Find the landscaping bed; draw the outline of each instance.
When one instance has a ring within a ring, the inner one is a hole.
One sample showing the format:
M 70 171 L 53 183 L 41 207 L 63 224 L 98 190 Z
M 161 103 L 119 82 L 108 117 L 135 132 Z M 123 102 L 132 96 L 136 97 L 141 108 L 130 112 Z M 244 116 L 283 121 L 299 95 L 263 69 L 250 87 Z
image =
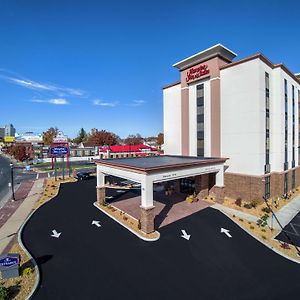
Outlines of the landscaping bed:
M 257 200 L 259 199 L 254 199 L 251 201 L 245 201 L 241 198 L 233 199 L 226 196 L 222 205 L 240 211 L 250 214 L 259 218 L 263 216 L 267 213 L 270 213 L 270 211 L 263 199 Z M 269 205 L 275 213 L 292 200 L 297 196 L 300 195 L 300 188 L 296 188 L 289 194 L 288 194 L 287 198 L 279 197 L 274 197 L 267 200 Z M 211 202 L 215 202 L 214 197 L 209 195 L 204 199 Z
M 273 229 L 269 227 L 265 224 L 259 224 L 245 220 L 234 215 L 226 214 L 229 217 L 236 223 L 242 227 L 245 230 L 254 236 L 264 244 L 299 262 L 300 264 L 300 258 L 297 254 L 297 250 L 293 246 L 274 239 L 274 237 L 278 235 L 280 231 Z
M 31 260 L 23 250 L 17 242 L 12 247 L 9 252 L 16 253 L 20 253 L 20 276 L 15 278 L 7 279 L 1 279 L 0 284 L 1 288 L 0 297 L 1 300 L 9 299 L 20 300 L 26 299 L 31 292 L 34 285 L 36 281 L 36 272 L 33 264 Z M 5 299 L 5 293 L 7 296 Z
M 96 205 L 101 209 L 108 213 L 108 214 L 116 219 L 121 223 L 127 227 L 128 227 L 134 231 L 139 235 L 145 237 L 143 238 L 151 239 L 155 239 L 159 238 L 159 234 L 157 231 L 147 234 L 140 230 L 140 221 L 136 219 L 117 208 L 112 205 L 107 204 L 105 205 L 100 205 L 97 202 Z

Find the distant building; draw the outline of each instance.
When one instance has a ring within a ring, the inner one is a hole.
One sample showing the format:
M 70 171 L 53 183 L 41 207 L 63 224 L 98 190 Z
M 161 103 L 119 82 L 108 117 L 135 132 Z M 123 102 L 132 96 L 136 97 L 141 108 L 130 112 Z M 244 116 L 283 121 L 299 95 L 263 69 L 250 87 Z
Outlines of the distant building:
M 4 127 L 0 127 L 0 139 L 1 137 L 4 141 L 5 133 L 5 128 Z
M 26 132 L 23 134 L 19 134 L 21 135 L 16 136 L 15 141 L 21 142 L 20 141 L 26 142 L 37 143 L 39 143 L 43 141 L 43 139 L 42 134 L 38 134 L 31 132 Z
M 11 124 L 7 124 L 9 125 L 5 125 L 4 129 L 5 133 L 4 132 L 5 137 L 14 137 L 16 132 L 16 131 L 13 125 Z
M 143 144 L 138 144 L 140 145 L 118 145 L 106 147 L 100 147 L 99 150 L 99 156 L 101 159 L 110 158 L 119 158 L 134 157 L 138 157 L 151 156 L 158 155 L 160 154 L 156 148 L 148 146 Z

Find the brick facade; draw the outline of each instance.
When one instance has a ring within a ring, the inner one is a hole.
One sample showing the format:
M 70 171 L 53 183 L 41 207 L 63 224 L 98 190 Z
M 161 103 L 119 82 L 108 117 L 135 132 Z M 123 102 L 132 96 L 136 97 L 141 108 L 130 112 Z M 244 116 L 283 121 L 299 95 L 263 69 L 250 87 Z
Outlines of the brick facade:
M 250 201 L 254 199 L 261 199 L 265 194 L 265 182 L 264 180 L 265 176 L 252 176 L 239 174 L 227 173 L 225 171 L 224 178 L 225 192 L 225 196 L 236 199 L 240 197 L 241 198 L 246 201 Z M 270 197 L 276 197 L 284 195 L 284 174 L 287 173 L 288 175 L 288 192 L 292 190 L 292 174 L 294 169 L 295 173 L 295 187 L 300 186 L 300 167 L 297 167 L 286 172 L 272 172 L 270 175 Z
M 141 230 L 146 233 L 150 233 L 154 231 L 154 210 L 155 206 L 148 208 L 141 207 L 141 215 L 140 220 L 141 226 Z

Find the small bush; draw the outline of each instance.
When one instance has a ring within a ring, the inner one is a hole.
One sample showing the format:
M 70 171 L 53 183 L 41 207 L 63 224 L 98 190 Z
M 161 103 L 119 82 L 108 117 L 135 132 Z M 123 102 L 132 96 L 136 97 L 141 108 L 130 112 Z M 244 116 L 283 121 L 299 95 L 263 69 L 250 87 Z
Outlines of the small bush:
M 241 218 L 239 218 L 239 221 L 243 222 L 244 220 Z
M 289 244 L 288 244 L 284 242 L 285 243 L 280 243 L 280 246 L 284 249 L 290 249 L 290 248 Z
M 233 215 L 231 216 L 234 218 L 237 216 Z
M 248 221 L 249 226 L 252 222 Z
M 261 229 L 262 232 L 266 232 L 266 229 L 262 228 L 264 229 Z
M 262 239 L 266 240 L 268 238 L 264 235 L 260 236 L 262 237 Z
M 0 299 L 3 300 L 9 299 L 8 296 L 9 292 L 8 294 L 8 288 L 5 287 L 1 285 L 0 288 Z
M 264 207 L 260 210 L 263 212 L 267 213 L 271 213 L 271 209 L 267 207 Z
M 250 203 L 250 205 L 254 208 L 255 208 L 263 202 L 260 200 L 252 200 Z
M 240 207 L 241 207 L 242 203 L 242 199 L 241 198 L 237 198 L 235 201 L 235 204 Z
M 247 204 L 244 204 L 244 208 L 249 209 L 253 208 L 251 207 L 253 206 L 249 203 L 245 203 Z
M 22 273 L 22 276 L 26 276 L 30 275 L 33 271 L 31 267 L 28 267 L 24 269 Z
M 141 222 L 142 221 L 138 220 L 138 229 L 141 230 Z
M 249 226 L 251 227 L 249 228 L 253 230 L 255 227 L 253 226 Z

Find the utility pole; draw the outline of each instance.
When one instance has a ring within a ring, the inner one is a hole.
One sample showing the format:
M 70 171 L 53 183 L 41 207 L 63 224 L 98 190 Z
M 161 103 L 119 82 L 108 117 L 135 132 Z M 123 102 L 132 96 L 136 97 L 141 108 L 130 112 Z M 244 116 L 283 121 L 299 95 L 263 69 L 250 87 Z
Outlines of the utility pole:
M 12 193 L 12 197 L 13 201 L 17 200 L 15 198 L 14 189 L 14 185 L 13 170 L 13 165 L 14 164 L 10 163 L 11 173 L 11 183 Z

